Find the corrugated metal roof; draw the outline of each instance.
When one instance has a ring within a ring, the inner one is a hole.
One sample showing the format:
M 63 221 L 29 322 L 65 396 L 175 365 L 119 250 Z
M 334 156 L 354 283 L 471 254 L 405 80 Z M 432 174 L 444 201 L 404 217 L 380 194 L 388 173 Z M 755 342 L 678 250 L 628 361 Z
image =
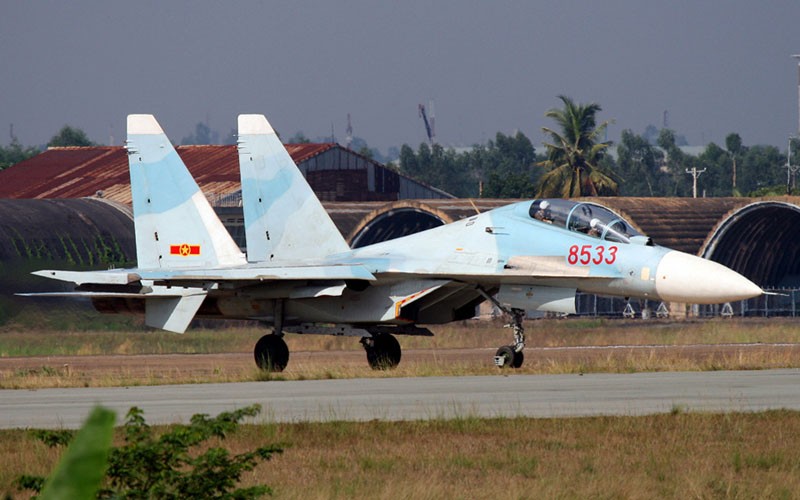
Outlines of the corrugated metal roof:
M 22 199 L 39 198 L 77 198 L 93 196 L 102 191 L 103 197 L 122 203 L 131 204 L 127 155 L 123 146 L 98 146 L 94 147 L 65 147 L 51 148 L 36 156 L 0 172 L 0 198 Z M 237 150 L 235 145 L 224 145 L 196 146 L 176 146 L 178 153 L 204 192 L 218 194 L 227 194 L 240 190 L 240 180 Z M 319 144 L 291 144 L 285 146 L 296 163 L 301 163 L 339 145 L 323 143 Z
M 337 143 L 304 143 L 302 144 L 286 144 L 285 147 L 296 164 L 306 161 L 311 158 L 316 156 L 337 146 Z

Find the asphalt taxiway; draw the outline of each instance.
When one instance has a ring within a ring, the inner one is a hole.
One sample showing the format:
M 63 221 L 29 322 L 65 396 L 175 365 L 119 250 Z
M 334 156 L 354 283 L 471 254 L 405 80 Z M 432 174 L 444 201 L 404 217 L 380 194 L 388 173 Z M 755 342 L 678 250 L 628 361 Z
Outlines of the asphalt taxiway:
M 122 423 L 126 411 L 133 405 L 143 409 L 148 423 L 188 422 L 192 414 L 203 413 L 211 415 L 258 403 L 264 408 L 257 421 L 292 422 L 346 420 L 403 420 L 466 417 L 567 417 L 601 415 L 638 415 L 680 411 L 757 411 L 782 408 L 800 410 L 800 369 L 779 370 L 563 375 L 517 375 L 281 381 L 215 384 L 23 390 L 0 390 L 0 428 L 78 428 L 93 406 L 99 404 L 117 411 L 117 423 Z

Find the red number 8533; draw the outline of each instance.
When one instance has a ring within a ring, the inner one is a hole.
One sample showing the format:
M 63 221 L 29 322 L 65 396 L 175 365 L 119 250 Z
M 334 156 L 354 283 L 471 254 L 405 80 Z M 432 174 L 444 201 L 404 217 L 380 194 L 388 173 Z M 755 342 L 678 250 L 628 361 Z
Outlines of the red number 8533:
M 581 264 L 586 265 L 591 263 L 597 265 L 604 263 L 609 265 L 615 263 L 618 246 L 612 246 L 606 247 L 602 245 L 595 246 L 593 245 L 574 245 L 570 247 L 567 259 L 568 264 L 573 265 Z

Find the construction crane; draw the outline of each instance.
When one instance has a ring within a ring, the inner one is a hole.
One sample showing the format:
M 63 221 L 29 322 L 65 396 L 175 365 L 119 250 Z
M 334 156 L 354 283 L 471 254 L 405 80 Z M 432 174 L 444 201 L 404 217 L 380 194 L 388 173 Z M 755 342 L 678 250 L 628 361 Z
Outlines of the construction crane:
M 353 140 L 353 131 L 351 121 L 351 117 L 350 113 L 347 113 L 347 117 L 346 140 L 345 148 L 349 148 Z
M 426 131 L 426 133 L 430 145 L 433 145 L 435 137 L 435 119 L 434 114 L 433 101 L 429 101 L 430 113 L 430 120 L 428 117 L 425 106 L 422 104 L 418 104 L 419 115 L 423 120 Z

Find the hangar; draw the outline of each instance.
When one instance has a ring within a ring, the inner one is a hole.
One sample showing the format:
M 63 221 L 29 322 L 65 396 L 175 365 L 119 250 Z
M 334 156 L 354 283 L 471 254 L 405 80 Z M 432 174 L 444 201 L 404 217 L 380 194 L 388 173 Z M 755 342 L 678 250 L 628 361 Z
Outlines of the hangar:
M 655 243 L 714 260 L 734 269 L 764 288 L 775 289 L 800 289 L 800 197 L 758 199 L 738 198 L 695 199 L 685 198 L 594 198 L 585 200 L 605 205 L 630 221 L 638 230 L 652 238 Z M 103 199 L 84 198 L 80 199 L 26 200 L 0 200 L 0 268 L 6 275 L 10 270 L 33 269 L 32 264 L 18 265 L 19 261 L 35 261 L 38 266 L 99 267 L 129 263 L 135 258 L 132 217 L 128 206 Z M 435 199 L 431 200 L 401 200 L 389 202 L 325 202 L 324 206 L 350 245 L 357 247 L 391 239 L 458 220 L 517 200 L 489 200 Z M 235 238 L 244 245 L 241 207 L 221 207 L 217 210 Z M 25 279 L 17 274 L 14 280 L 3 279 L 7 286 Z
M 0 198 L 29 199 L 98 197 L 126 204 L 131 204 L 127 153 L 123 146 L 93 146 L 89 147 L 53 147 L 32 158 L 0 171 Z M 335 143 L 285 144 L 287 150 L 321 201 L 390 201 L 404 199 L 454 198 L 450 194 L 405 176 L 377 162 Z M 214 204 L 220 203 L 235 204 L 240 197 L 240 180 L 237 147 L 233 145 L 192 145 L 188 146 L 176 146 L 176 150 L 203 191 Z
M 90 267 L 128 264 L 135 258 L 126 153 L 122 147 L 94 147 L 86 148 L 54 148 L 0 173 L 0 271 L 9 287 L 8 274 L 34 265 L 18 265 L 22 261 L 49 262 L 45 266 Z M 585 199 L 607 206 L 634 224 L 638 230 L 652 238 L 655 243 L 714 260 L 736 270 L 764 288 L 800 289 L 800 197 L 752 198 L 632 198 L 612 197 Z M 335 144 L 286 146 L 348 242 L 356 248 L 452 222 L 518 200 L 454 199 L 450 195 L 403 176 L 386 167 Z M 177 149 L 235 239 L 245 247 L 236 146 L 181 146 Z
M 752 198 L 641 198 L 606 197 L 583 199 L 606 206 L 632 222 L 642 233 L 651 237 L 656 244 L 714 260 L 734 269 L 764 288 L 800 288 L 800 197 Z M 355 225 L 338 225 L 351 245 L 357 247 L 450 222 L 518 200 L 406 200 L 385 204 L 358 204 L 363 216 Z M 336 221 L 340 211 L 349 213 L 354 208 L 330 204 L 326 206 Z

